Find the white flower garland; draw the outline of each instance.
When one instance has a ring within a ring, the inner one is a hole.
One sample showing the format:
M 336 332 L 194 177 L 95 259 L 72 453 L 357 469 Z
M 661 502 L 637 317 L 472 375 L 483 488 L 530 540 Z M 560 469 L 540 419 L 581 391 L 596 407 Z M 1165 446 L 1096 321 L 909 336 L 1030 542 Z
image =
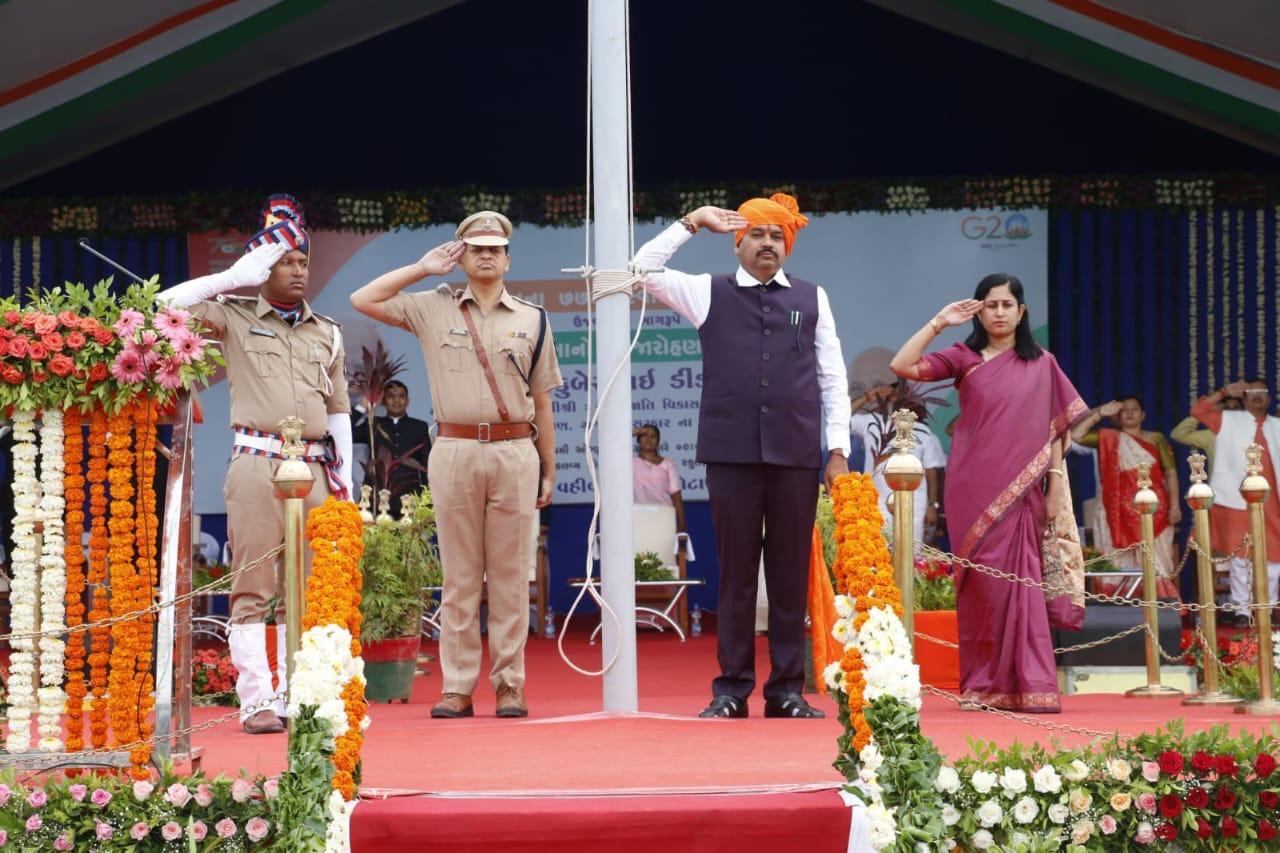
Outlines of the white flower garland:
M 30 747 L 30 720 L 36 708 L 34 688 L 35 670 L 35 640 L 22 636 L 36 631 L 35 612 L 37 590 L 37 540 L 35 529 L 40 513 L 39 499 L 40 485 L 36 478 L 36 449 L 33 412 L 15 410 L 11 417 L 14 441 L 12 450 L 14 510 L 11 599 L 11 630 L 16 636 L 11 641 L 12 655 L 10 665 L 7 752 L 24 752 Z
M 872 608 L 860 628 L 854 629 L 854 611 L 852 598 L 837 594 L 834 604 L 839 618 L 832 628 L 832 634 L 845 648 L 858 650 L 863 659 L 864 701 L 870 703 L 882 696 L 894 698 L 916 711 L 921 707 L 921 691 L 918 666 L 913 662 L 910 646 L 904 627 L 892 609 L 885 607 Z M 882 850 L 893 846 L 897 839 L 895 809 L 885 805 L 876 773 L 884 759 L 873 736 L 859 754 L 859 780 L 853 784 L 867 797 L 867 814 L 870 824 L 870 843 L 875 850 Z M 836 661 L 824 668 L 823 679 L 832 690 L 844 690 L 844 675 L 840 662 Z
M 326 853 L 350 853 L 350 824 L 351 816 L 357 804 L 358 800 L 347 802 L 340 791 L 335 789 L 331 792 L 328 804 L 330 816 L 326 831 L 325 849 Z
M 60 635 L 65 629 L 66 566 L 65 561 L 64 437 L 63 414 L 60 410 L 45 410 L 42 415 L 40 434 L 41 465 L 40 470 L 42 497 L 40 507 L 43 524 L 43 546 L 40 560 L 41 632 L 49 634 L 39 639 L 41 686 L 39 690 L 38 720 L 39 748 L 44 751 L 59 751 L 63 748 L 61 718 L 65 705 L 65 643 Z
M 346 629 L 332 624 L 324 624 L 310 629 L 303 634 L 300 648 L 294 658 L 294 671 L 289 674 L 289 713 L 291 717 L 299 716 L 304 705 L 316 707 L 315 716 L 330 723 L 332 740 L 342 736 L 349 729 L 342 692 L 348 682 L 355 678 L 363 679 L 363 659 L 351 656 L 351 635 Z

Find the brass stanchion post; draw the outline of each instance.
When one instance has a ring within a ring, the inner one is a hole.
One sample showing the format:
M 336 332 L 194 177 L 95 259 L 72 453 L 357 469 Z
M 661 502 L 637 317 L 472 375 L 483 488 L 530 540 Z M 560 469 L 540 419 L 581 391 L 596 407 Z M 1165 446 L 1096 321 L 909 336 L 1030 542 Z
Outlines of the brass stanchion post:
M 314 476 L 308 464 L 302 460 L 303 448 L 301 441 L 304 422 L 296 417 L 288 417 L 279 422 L 279 426 L 284 442 L 281 453 L 284 459 L 272 477 L 276 496 L 284 501 L 285 538 L 284 549 L 286 621 L 286 667 L 291 676 L 296 672 L 294 661 L 299 646 L 305 609 L 304 542 L 305 523 L 304 500 L 309 494 L 314 484 Z
M 1196 549 L 1200 612 L 1200 628 L 1204 643 L 1204 682 L 1200 692 L 1183 700 L 1183 705 L 1216 705 L 1239 704 L 1242 700 L 1220 690 L 1218 681 L 1217 654 L 1216 604 L 1209 529 L 1209 511 L 1214 499 L 1212 488 L 1207 484 L 1206 457 L 1197 449 L 1188 458 L 1192 484 L 1186 493 L 1186 500 L 1193 512 L 1193 539 Z
M 901 408 L 892 414 L 897 435 L 893 441 L 894 453 L 887 462 L 884 471 L 885 482 L 894 490 L 892 497 L 893 531 L 893 558 L 896 582 L 899 588 L 902 600 L 904 630 L 909 638 L 914 658 L 914 494 L 924 476 L 922 462 L 910 452 L 916 445 L 913 433 L 916 417 L 914 412 Z
M 1270 493 L 1271 486 L 1262 475 L 1262 446 L 1255 443 L 1246 448 L 1246 475 L 1240 486 L 1240 491 L 1248 505 L 1253 563 L 1253 589 L 1254 617 L 1258 638 L 1258 657 L 1259 699 L 1236 706 L 1236 712 L 1251 715 L 1280 716 L 1280 703 L 1273 698 L 1274 652 L 1271 631 L 1271 603 L 1268 580 L 1266 530 L 1264 514 L 1264 505 Z
M 1145 650 L 1148 684 L 1128 691 L 1125 696 L 1139 698 L 1181 696 L 1182 690 L 1161 684 L 1159 649 L 1159 610 L 1154 606 L 1157 599 L 1157 585 L 1154 555 L 1154 515 L 1159 503 L 1158 497 L 1151 487 L 1150 463 L 1138 464 L 1138 489 L 1132 501 L 1140 514 L 1141 531 L 1143 543 L 1143 598 L 1147 631 Z

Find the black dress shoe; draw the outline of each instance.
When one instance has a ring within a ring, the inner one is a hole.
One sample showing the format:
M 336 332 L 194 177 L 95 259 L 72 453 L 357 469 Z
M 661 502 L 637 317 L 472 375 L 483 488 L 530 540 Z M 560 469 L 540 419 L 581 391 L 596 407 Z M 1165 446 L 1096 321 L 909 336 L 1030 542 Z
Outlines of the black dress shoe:
M 748 714 L 747 702 L 728 695 L 717 695 L 712 701 L 698 716 L 702 718 L 746 718 Z
M 789 693 L 779 697 L 766 699 L 764 717 L 819 718 L 825 718 L 825 713 L 813 707 L 798 693 Z

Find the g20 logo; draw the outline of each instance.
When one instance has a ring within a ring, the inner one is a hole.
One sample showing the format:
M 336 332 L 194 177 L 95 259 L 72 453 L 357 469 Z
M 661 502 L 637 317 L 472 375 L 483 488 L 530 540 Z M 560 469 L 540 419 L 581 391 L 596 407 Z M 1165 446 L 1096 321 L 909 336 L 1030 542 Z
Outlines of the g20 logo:
M 971 240 L 1021 240 L 1029 238 L 1032 233 L 1030 220 L 1022 213 L 1014 213 L 1004 217 L 995 214 L 966 216 L 961 222 L 961 231 L 964 237 Z

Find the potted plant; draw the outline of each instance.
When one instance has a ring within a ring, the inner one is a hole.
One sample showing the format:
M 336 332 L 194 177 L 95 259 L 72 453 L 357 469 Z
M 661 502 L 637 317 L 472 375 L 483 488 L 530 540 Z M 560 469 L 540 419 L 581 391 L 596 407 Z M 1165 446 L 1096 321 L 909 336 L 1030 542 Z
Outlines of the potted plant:
M 916 657 L 919 664 L 921 681 L 943 689 L 959 689 L 959 670 L 958 649 L 946 644 L 958 644 L 958 628 L 956 616 L 956 596 L 952 565 L 934 560 L 917 559 L 915 563 L 914 590 L 915 628 L 917 634 L 915 646 Z M 942 642 L 923 638 L 921 633 Z
M 435 531 L 435 516 L 428 489 L 424 487 L 418 494 L 405 496 L 402 518 L 398 520 L 382 520 L 365 526 L 361 570 L 363 574 L 361 642 L 365 664 L 366 695 L 370 701 L 408 700 L 416 667 L 421 635 L 422 589 L 427 586 L 438 586 L 441 581 L 441 565 L 432 537 Z

